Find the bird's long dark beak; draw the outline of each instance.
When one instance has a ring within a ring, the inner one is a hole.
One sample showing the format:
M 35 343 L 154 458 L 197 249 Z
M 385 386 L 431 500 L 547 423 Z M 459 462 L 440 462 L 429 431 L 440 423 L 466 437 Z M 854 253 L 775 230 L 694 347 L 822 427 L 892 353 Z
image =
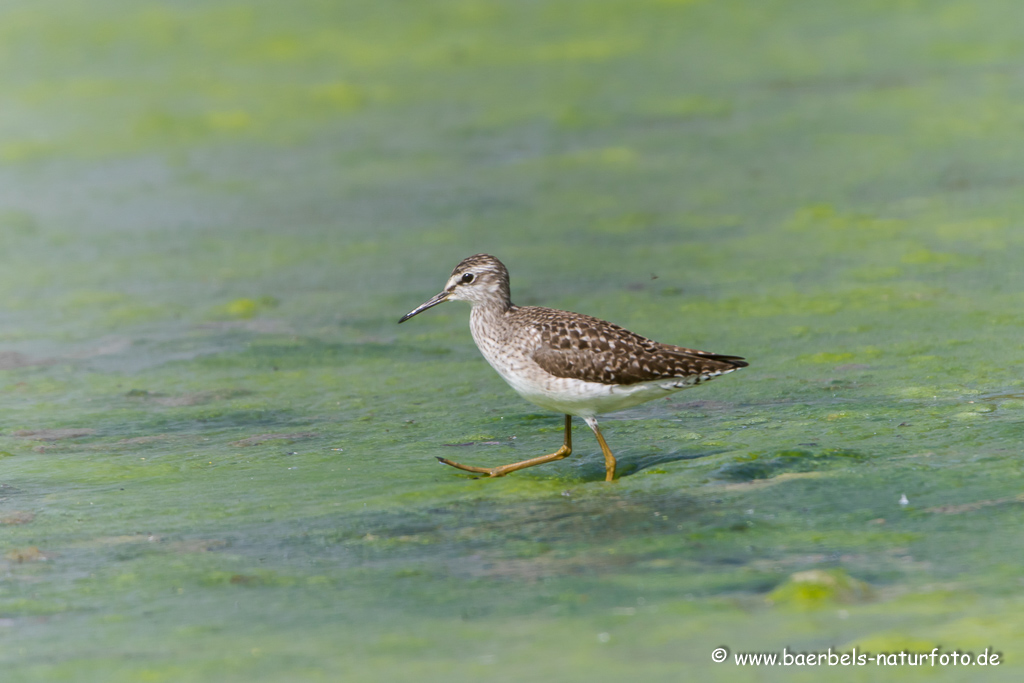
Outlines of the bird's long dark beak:
M 449 293 L 448 291 L 443 291 L 430 299 L 403 316 L 398 322 L 401 323 L 428 309 L 444 302 L 448 299 Z

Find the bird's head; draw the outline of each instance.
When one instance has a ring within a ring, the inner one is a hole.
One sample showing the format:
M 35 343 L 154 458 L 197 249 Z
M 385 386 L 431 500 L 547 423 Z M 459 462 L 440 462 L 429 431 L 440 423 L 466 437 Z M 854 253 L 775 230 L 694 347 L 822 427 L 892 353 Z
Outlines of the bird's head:
M 506 267 L 495 257 L 485 254 L 478 254 L 465 259 L 456 266 L 442 291 L 401 318 L 400 323 L 430 308 L 446 301 L 470 301 L 474 306 L 495 303 L 505 305 L 509 305 L 509 276 Z

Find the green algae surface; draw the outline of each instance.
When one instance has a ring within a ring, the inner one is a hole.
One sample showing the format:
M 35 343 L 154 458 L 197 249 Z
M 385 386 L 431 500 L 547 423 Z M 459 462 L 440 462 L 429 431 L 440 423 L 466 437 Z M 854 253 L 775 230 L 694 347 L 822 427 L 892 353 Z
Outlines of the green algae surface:
M 1020 191 L 1024 112 L 1019 6 L 1011 1 L 860 2 L 651 0 L 342 2 L 12 2 L 0 6 L 0 661 L 7 681 L 334 681 L 1019 680 L 1021 675 L 1024 388 L 1024 200 Z M 595 314 L 658 340 L 748 357 L 751 366 L 713 383 L 603 419 L 623 477 L 606 485 L 599 447 L 578 423 L 573 457 L 496 480 L 474 479 L 437 464 L 436 457 L 498 465 L 555 450 L 562 420 L 521 401 L 487 366 L 470 341 L 465 306 L 447 303 L 398 328 L 396 319 L 437 291 L 458 259 L 486 250 L 510 266 L 514 300 Z M 746 666 L 711 661 L 715 647 L 733 652 L 998 651 L 998 667 Z

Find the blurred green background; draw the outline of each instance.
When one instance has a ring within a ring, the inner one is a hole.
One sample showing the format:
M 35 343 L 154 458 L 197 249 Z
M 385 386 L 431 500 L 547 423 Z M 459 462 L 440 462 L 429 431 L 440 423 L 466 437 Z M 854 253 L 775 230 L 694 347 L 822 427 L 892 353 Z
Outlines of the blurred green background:
M 679 0 L 166 2 L 7 0 L 0 5 L 0 657 L 4 681 L 333 681 L 1020 680 L 1024 629 L 1021 565 L 1024 306 L 1024 44 L 1020 3 L 996 0 Z M 471 342 L 464 305 L 447 304 L 398 327 L 397 318 L 438 291 L 459 259 L 486 250 L 510 266 L 514 300 L 595 314 L 662 341 L 748 357 L 752 366 L 717 382 L 609 417 L 602 423 L 625 476 L 605 485 L 600 450 L 580 424 L 572 458 L 497 480 L 474 480 L 436 464 L 435 456 L 493 465 L 554 451 L 562 421 L 520 400 L 486 365 Z M 710 660 L 715 646 L 733 651 L 999 651 L 999 667 L 745 667 Z

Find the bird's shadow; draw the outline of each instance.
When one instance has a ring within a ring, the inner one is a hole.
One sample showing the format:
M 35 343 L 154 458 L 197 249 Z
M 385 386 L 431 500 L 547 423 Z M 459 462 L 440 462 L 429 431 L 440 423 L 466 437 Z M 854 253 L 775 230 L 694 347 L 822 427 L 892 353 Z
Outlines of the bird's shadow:
M 688 460 L 695 460 L 712 456 L 725 452 L 724 449 L 687 449 L 667 453 L 663 453 L 633 456 L 628 454 L 617 457 L 616 478 L 628 477 L 649 469 L 674 462 Z M 603 461 L 598 457 L 589 461 L 581 467 L 581 479 L 588 481 L 604 480 L 605 474 Z
M 643 471 L 669 463 L 686 460 L 695 460 L 715 455 L 724 452 L 724 449 L 708 450 L 687 449 L 674 452 L 635 456 L 625 455 L 617 458 L 616 479 L 631 476 Z M 576 463 L 576 472 L 568 477 L 584 482 L 597 481 L 604 481 L 606 474 L 603 460 L 598 452 L 596 456 L 590 455 L 585 461 Z M 488 479 L 487 474 L 475 474 L 459 470 L 452 470 L 458 475 L 468 479 Z M 524 471 L 537 475 L 541 472 L 532 472 L 533 468 Z

